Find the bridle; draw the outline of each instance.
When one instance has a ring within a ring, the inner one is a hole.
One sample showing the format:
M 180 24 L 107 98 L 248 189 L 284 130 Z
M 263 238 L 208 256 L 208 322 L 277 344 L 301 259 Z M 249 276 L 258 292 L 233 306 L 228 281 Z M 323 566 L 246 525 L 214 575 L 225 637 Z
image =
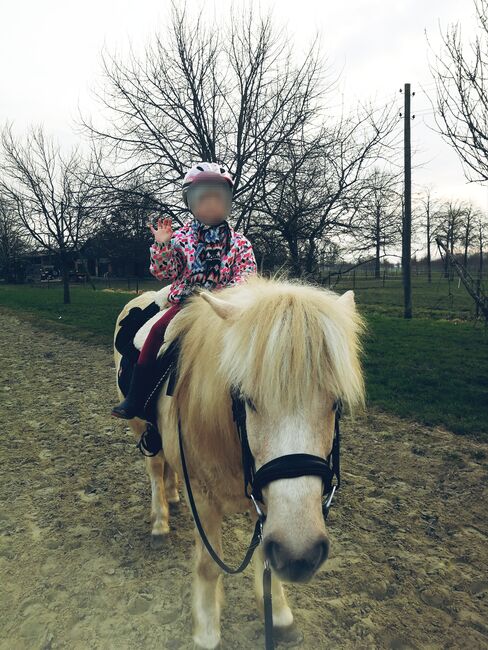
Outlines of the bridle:
M 241 573 L 248 565 L 256 548 L 263 540 L 263 528 L 266 517 L 260 506 L 263 502 L 262 489 L 272 481 L 308 475 L 320 476 L 323 481 L 323 515 L 326 520 L 335 493 L 340 485 L 340 438 L 339 421 L 342 414 L 342 403 L 340 399 L 336 403 L 334 433 L 334 438 L 331 452 L 327 458 L 303 453 L 288 454 L 273 459 L 261 467 L 256 472 L 254 459 L 249 443 L 246 422 L 246 403 L 253 409 L 253 404 L 243 396 L 238 387 L 232 387 L 230 393 L 232 401 L 232 412 L 240 440 L 244 478 L 244 493 L 253 503 L 258 515 L 253 535 L 243 560 L 237 568 L 231 568 L 218 556 L 207 537 L 197 510 L 190 482 L 184 450 L 183 438 L 180 419 L 178 414 L 178 429 L 180 454 L 185 485 L 192 514 L 203 544 L 212 558 L 223 571 L 229 574 Z M 263 591 L 265 630 L 265 649 L 270 650 L 274 648 L 272 617 L 271 586 L 271 571 L 268 560 L 264 560 Z
M 288 454 L 273 459 L 262 466 L 256 472 L 254 459 L 249 443 L 246 422 L 246 403 L 255 411 L 254 404 L 242 396 L 236 387 L 231 387 L 231 394 L 233 418 L 236 424 L 241 446 L 244 477 L 244 492 L 247 497 L 263 502 L 262 489 L 271 482 L 275 480 L 310 475 L 322 477 L 323 481 L 323 495 L 327 497 L 325 503 L 329 502 L 325 516 L 336 489 L 340 486 L 340 449 L 339 422 L 342 412 L 342 404 L 340 400 L 336 401 L 334 438 L 331 452 L 326 459 L 319 456 L 303 453 Z M 333 483 L 334 475 L 337 481 L 335 485 Z

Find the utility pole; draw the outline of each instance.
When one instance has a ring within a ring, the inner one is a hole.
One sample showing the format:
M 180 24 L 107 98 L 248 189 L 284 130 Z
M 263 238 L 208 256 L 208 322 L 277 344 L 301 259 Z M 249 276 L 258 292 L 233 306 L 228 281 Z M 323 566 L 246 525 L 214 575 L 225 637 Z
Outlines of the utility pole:
M 405 82 L 404 89 L 404 193 L 404 208 L 402 228 L 402 270 L 404 297 L 404 318 L 412 318 L 411 264 L 411 233 L 412 229 L 411 208 L 411 133 L 410 124 L 411 120 L 410 109 L 410 84 Z

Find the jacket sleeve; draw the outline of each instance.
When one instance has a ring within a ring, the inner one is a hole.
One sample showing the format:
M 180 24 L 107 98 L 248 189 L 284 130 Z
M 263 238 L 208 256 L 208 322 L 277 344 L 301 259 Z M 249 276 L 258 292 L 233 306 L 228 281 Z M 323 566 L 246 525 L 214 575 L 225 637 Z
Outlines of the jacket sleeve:
M 149 269 L 152 275 L 159 280 L 166 280 L 173 281 L 182 273 L 184 266 L 184 261 L 181 252 L 174 246 L 173 239 L 168 242 L 163 244 L 155 242 L 150 246 L 150 265 Z
M 226 286 L 233 285 L 239 283 L 247 278 L 247 276 L 252 275 L 257 273 L 257 265 L 253 249 L 251 243 L 247 238 L 243 237 L 242 242 L 236 255 L 233 267 L 233 274 Z

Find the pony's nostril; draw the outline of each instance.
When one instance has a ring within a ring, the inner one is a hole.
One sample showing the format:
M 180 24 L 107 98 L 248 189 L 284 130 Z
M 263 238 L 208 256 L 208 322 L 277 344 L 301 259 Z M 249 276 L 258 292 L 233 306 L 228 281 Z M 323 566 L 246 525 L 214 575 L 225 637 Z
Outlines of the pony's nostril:
M 297 554 L 293 552 L 281 543 L 272 538 L 265 540 L 264 545 L 264 550 L 265 556 L 269 561 L 274 570 L 288 576 L 293 580 L 298 580 L 311 576 L 327 558 L 329 550 L 329 541 L 326 537 L 322 537 L 304 552 Z
M 284 566 L 286 561 L 280 543 L 272 539 L 270 539 L 265 541 L 264 548 L 265 557 L 268 559 L 272 567 L 276 570 L 281 570 Z
M 316 543 L 311 553 L 311 563 L 315 565 L 315 568 L 318 568 L 322 563 L 326 561 L 329 551 L 330 543 L 328 539 L 324 537 L 324 539 Z

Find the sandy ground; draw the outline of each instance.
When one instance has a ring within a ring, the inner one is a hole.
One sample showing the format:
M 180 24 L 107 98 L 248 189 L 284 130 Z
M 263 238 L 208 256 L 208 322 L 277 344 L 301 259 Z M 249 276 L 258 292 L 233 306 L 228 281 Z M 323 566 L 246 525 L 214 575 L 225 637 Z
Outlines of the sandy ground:
M 172 519 L 173 529 L 163 549 L 152 550 L 149 543 L 149 485 L 140 455 L 123 423 L 111 419 L 108 411 L 115 398 L 113 365 L 110 350 L 64 339 L 32 328 L 10 315 L 0 314 L 1 501 L 0 519 L 0 649 L 191 649 L 190 589 L 193 528 L 186 504 L 181 504 Z M 310 584 L 286 588 L 306 648 L 385 648 L 393 650 L 459 648 L 488 648 L 488 563 L 486 506 L 487 446 L 438 429 L 432 430 L 382 414 L 372 413 L 354 423 L 343 421 L 343 486 L 329 518 L 331 553 L 325 568 Z M 251 572 L 241 577 L 225 577 L 226 603 L 223 615 L 223 647 L 237 650 L 262 648 L 262 625 L 254 603 Z M 252 530 L 242 516 L 226 526 L 227 559 L 239 558 Z

